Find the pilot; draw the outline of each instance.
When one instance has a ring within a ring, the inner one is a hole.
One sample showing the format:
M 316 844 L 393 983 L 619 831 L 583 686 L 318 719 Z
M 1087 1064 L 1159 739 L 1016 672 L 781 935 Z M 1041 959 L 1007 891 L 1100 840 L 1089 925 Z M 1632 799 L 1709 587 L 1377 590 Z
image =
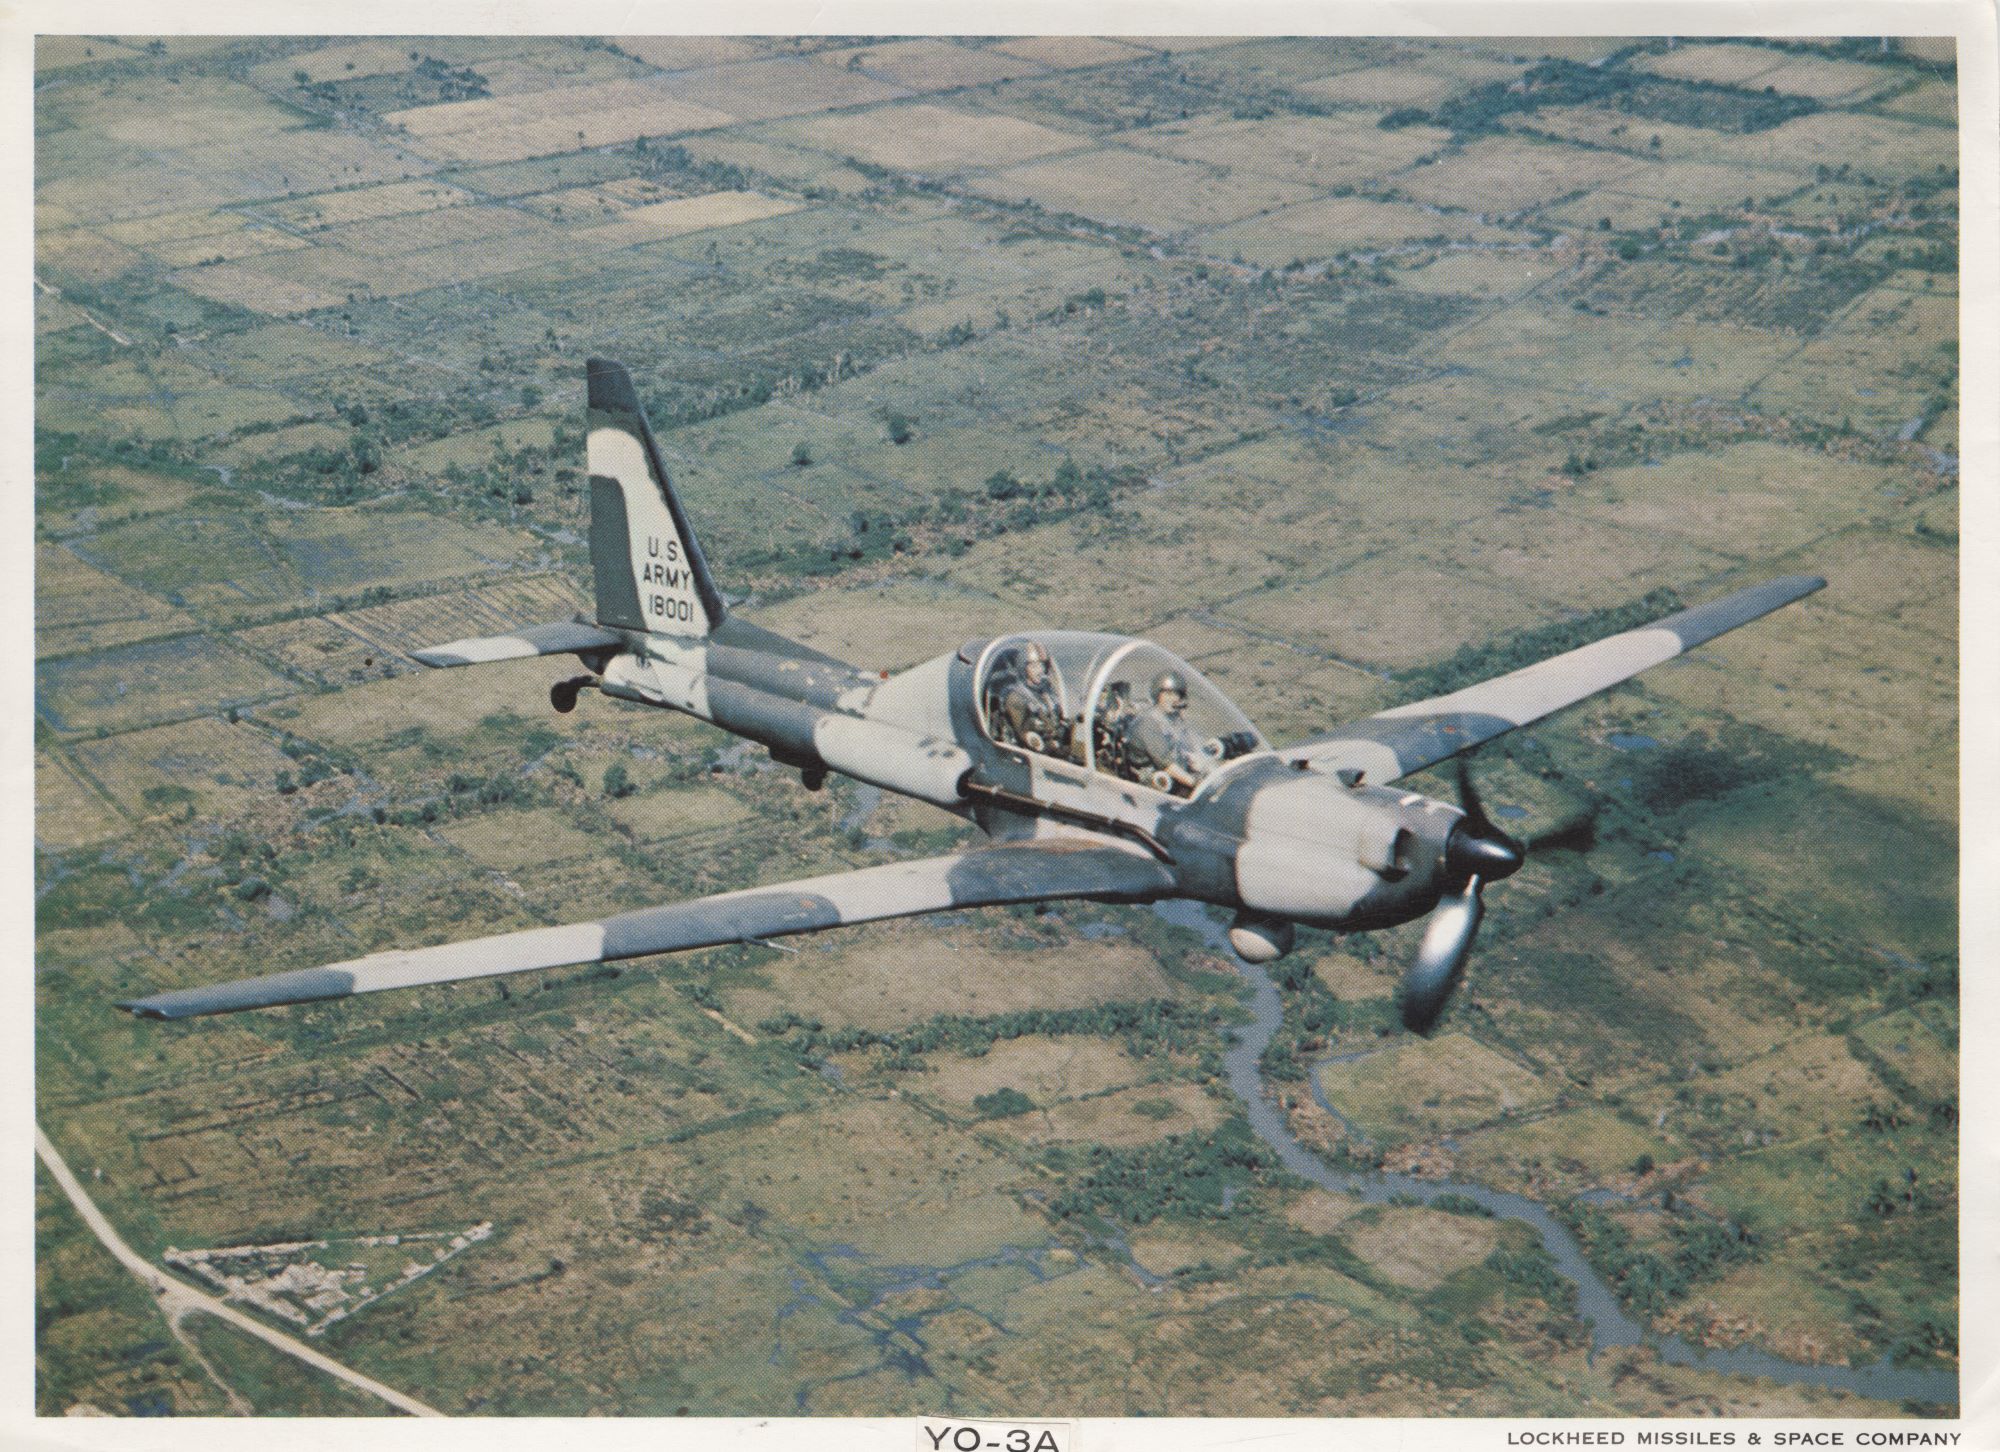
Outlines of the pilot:
M 1062 704 L 1053 683 L 1049 653 L 1039 641 L 1029 641 L 1024 648 L 1023 673 L 1005 686 L 999 702 L 999 736 L 1041 753 L 1061 754 L 1066 736 Z
M 1128 764 L 1137 777 L 1178 795 L 1190 794 L 1209 765 L 1194 729 L 1184 716 L 1188 693 L 1186 679 L 1179 671 L 1168 669 L 1156 674 L 1151 684 L 1153 705 L 1138 715 L 1124 736 Z
M 1104 699 L 1095 719 L 1093 734 L 1096 763 L 1099 769 L 1135 780 L 1137 773 L 1130 767 L 1127 755 L 1126 738 L 1138 712 L 1131 700 L 1131 683 L 1126 680 L 1107 683 Z

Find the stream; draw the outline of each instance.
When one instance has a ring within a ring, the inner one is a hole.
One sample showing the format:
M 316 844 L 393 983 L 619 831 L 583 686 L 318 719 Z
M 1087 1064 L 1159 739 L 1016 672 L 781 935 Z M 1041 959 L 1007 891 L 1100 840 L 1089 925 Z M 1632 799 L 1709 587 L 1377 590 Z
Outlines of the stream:
M 1428 1204 L 1446 1194 L 1470 1199 L 1500 1218 L 1522 1221 L 1535 1231 L 1559 1273 L 1578 1287 L 1577 1313 L 1589 1329 L 1593 1356 L 1607 1349 L 1644 1345 L 1669 1364 L 1844 1390 L 1871 1398 L 1957 1405 L 1960 1380 L 1954 1371 L 1896 1366 L 1887 1358 L 1867 1366 L 1795 1362 L 1756 1347 L 1701 1348 L 1679 1337 L 1651 1332 L 1625 1312 L 1611 1288 L 1591 1267 L 1579 1243 L 1546 1207 L 1526 1197 L 1468 1181 L 1335 1169 L 1293 1137 L 1281 1110 L 1266 1096 L 1259 1060 L 1282 1019 L 1282 997 L 1262 968 L 1239 960 L 1229 946 L 1226 930 L 1195 901 L 1177 900 L 1154 904 L 1154 912 L 1170 923 L 1196 932 L 1251 985 L 1253 1021 L 1239 1032 L 1223 1058 L 1229 1087 L 1243 1103 L 1252 1131 L 1276 1152 L 1287 1170 L 1321 1187 L 1379 1204 L 1399 1197 Z M 1316 1071 L 1312 1083 L 1322 1106 L 1339 1117 L 1339 1110 L 1321 1095 Z
M 895 849 L 891 839 L 876 835 L 868 830 L 870 823 L 883 801 L 883 792 L 881 788 L 861 782 L 855 788 L 854 805 L 836 824 L 836 833 L 844 838 L 854 834 L 860 834 L 859 846 L 868 851 L 887 851 Z

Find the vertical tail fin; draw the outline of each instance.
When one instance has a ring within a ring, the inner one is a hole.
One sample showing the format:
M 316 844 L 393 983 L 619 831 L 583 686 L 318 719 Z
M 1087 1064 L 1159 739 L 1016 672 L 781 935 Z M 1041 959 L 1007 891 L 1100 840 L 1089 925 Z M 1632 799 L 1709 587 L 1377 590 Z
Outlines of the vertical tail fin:
M 722 621 L 726 609 L 665 470 L 629 376 L 621 364 L 595 359 L 588 361 L 588 428 L 587 451 L 591 512 L 589 541 L 596 588 L 597 619 L 605 626 L 687 638 L 704 637 Z

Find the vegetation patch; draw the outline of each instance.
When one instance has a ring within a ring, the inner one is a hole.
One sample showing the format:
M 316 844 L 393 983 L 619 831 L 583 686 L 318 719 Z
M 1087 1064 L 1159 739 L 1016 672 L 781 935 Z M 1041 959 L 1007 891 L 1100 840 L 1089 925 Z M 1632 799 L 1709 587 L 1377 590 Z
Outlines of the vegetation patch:
M 1050 1212 L 1060 1219 L 1102 1219 L 1118 1224 L 1143 1225 L 1161 1217 L 1207 1219 L 1226 1217 L 1238 1193 L 1274 1183 L 1283 1172 L 1277 1155 L 1253 1135 L 1246 1121 L 1237 1116 L 1205 1134 L 1172 1136 L 1158 1143 L 1131 1150 L 1113 1150 L 1099 1146 L 1058 1160 L 1062 1167 L 1081 1174 L 1049 1202 Z
M 1666 1238 L 1651 1248 L 1638 1247 L 1630 1230 L 1600 1207 L 1574 1198 L 1557 1204 L 1556 1212 L 1577 1236 L 1593 1266 L 1630 1310 L 1649 1319 L 1658 1317 L 1697 1286 L 1723 1274 L 1728 1267 L 1755 1259 L 1760 1254 L 1758 1240 L 1741 1222 L 1724 1222 L 1693 1214 L 1668 1217 Z
M 1632 54 L 1628 49 L 1595 66 L 1557 58 L 1538 63 L 1517 80 L 1490 82 L 1444 101 L 1432 111 L 1407 106 L 1386 113 L 1380 123 L 1386 128 L 1420 124 L 1443 126 L 1462 138 L 1499 130 L 1512 117 L 1530 115 L 1545 107 L 1593 105 L 1642 119 L 1742 133 L 1767 130 L 1820 109 L 1811 97 L 1752 91 L 1712 82 L 1665 77 L 1638 71 L 1621 63 Z
M 1362 1036 L 1389 1029 L 1394 1018 L 1391 999 L 1372 997 L 1359 1004 L 1344 1001 L 1329 990 L 1307 958 L 1294 954 L 1274 965 L 1270 975 L 1284 995 L 1283 1019 L 1260 1058 L 1260 1069 L 1267 1079 L 1282 1083 L 1303 1083 L 1315 1057 L 1340 1038 Z
M 976 1096 L 973 1101 L 973 1106 L 980 1115 L 987 1118 L 1006 1118 L 1026 1113 L 1035 1108 L 1033 1101 L 1018 1090 L 1007 1086 L 988 1094 Z
M 1115 1002 L 1068 1009 L 1039 1009 L 980 1017 L 946 1014 L 904 1030 L 886 1032 L 856 1027 L 833 1029 L 789 1011 L 759 1021 L 759 1032 L 783 1039 L 789 1050 L 812 1062 L 832 1053 L 878 1050 L 888 1068 L 920 1068 L 924 1054 L 945 1050 L 978 1055 L 998 1042 L 1034 1035 L 1047 1036 L 1083 1034 L 1120 1040 L 1134 1057 L 1193 1052 L 1212 1045 L 1221 1028 L 1222 1015 L 1215 1004 L 1162 999 L 1139 1002 Z

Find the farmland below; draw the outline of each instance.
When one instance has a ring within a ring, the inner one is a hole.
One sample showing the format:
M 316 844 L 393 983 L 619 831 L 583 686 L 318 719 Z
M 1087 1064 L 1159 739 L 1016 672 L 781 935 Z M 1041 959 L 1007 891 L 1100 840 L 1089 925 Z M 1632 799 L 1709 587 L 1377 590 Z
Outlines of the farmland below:
M 1251 1131 L 1222 1066 L 1246 990 L 1207 938 L 1147 911 L 1076 903 L 841 930 L 816 938 L 169 1025 L 116 1015 L 114 999 L 946 851 L 970 832 L 946 814 L 832 782 L 824 793 L 693 720 L 596 698 L 560 717 L 545 704 L 568 659 L 425 672 L 409 652 L 588 608 L 582 360 L 624 361 L 732 609 L 859 666 L 889 670 L 1030 623 L 1144 634 L 1188 659 L 1283 743 L 1779 573 L 1825 575 L 1822 594 L 1479 753 L 1471 770 L 1508 829 L 1549 845 L 1493 892 L 1469 983 L 1431 1039 L 1398 1030 L 1391 995 L 1422 928 L 1301 941 L 1272 971 L 1285 1014 L 1258 1067 L 1291 1136 L 1337 1166 L 1479 1182 L 1548 1206 L 1635 1320 L 1694 1345 L 1949 1373 L 1958 1367 L 1958 187 L 1955 64 L 1950 40 L 512 38 L 43 37 L 36 67 L 35 979 L 37 1120 L 134 1248 L 273 1286 L 259 1306 L 338 1360 L 452 1413 L 1662 1416 L 1936 1416 L 1954 1409 L 1669 1363 L 1644 1345 L 1594 1357 L 1572 1294 L 1525 1225 L 1458 1202 L 1380 1204 L 1297 1179 Z M 39 1412 L 363 1414 L 365 1399 L 217 1323 L 164 1321 L 47 1181 L 36 1199 Z

